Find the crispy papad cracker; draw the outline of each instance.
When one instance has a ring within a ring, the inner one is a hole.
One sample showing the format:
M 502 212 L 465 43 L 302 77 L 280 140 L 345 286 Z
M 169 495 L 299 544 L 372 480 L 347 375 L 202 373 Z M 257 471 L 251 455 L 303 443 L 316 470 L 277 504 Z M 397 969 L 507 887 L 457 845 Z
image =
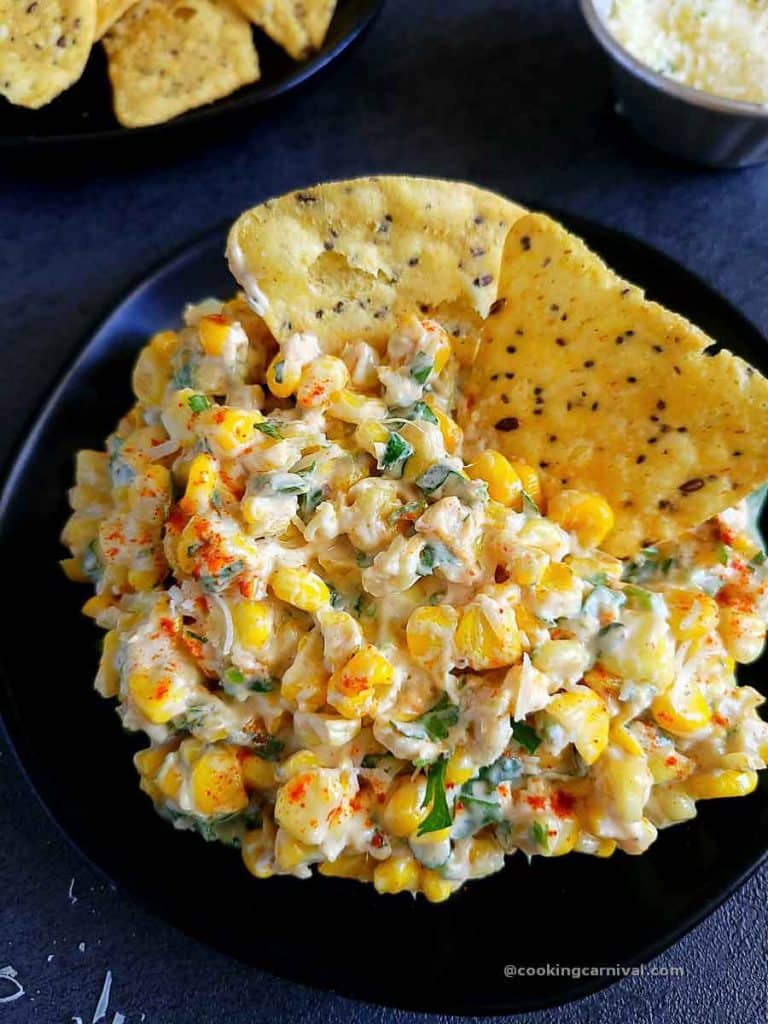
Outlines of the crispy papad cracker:
M 228 95 L 243 85 L 259 79 L 259 68 L 249 23 L 242 13 L 226 0 L 141 0 L 124 14 L 103 39 L 109 62 L 109 75 L 112 83 L 116 118 L 126 127 L 135 127 L 161 123 L 186 111 Z
M 257 25 L 292 57 L 297 60 L 302 60 L 322 45 L 336 6 L 336 0 L 235 0 L 236 4 L 253 23 Z
M 35 109 L 42 107 L 79 79 L 87 62 L 95 35 L 96 17 L 96 0 L 0 0 L 0 93 L 14 104 Z
M 768 381 L 741 359 L 724 350 L 713 356 L 704 353 L 714 341 L 683 318 L 646 299 L 642 291 L 619 278 L 577 238 L 545 216 L 534 214 L 519 219 L 510 233 L 504 250 L 498 299 L 485 328 L 485 336 L 464 393 L 461 417 L 469 454 L 490 446 L 531 463 L 541 471 L 545 493 L 570 488 L 598 491 L 610 501 L 617 521 L 604 546 L 617 556 L 628 556 L 647 543 L 672 538 L 734 504 L 768 478 Z
M 510 226 L 525 211 L 500 196 L 466 184 L 407 177 L 377 177 L 330 183 L 299 190 L 244 212 L 230 230 L 227 250 L 231 271 L 259 309 L 275 336 L 282 339 L 299 330 L 315 333 L 326 351 L 335 350 L 347 340 L 362 339 L 381 346 L 391 334 L 401 312 L 416 310 L 439 318 L 440 307 L 449 307 L 452 315 L 468 321 L 486 316 L 496 296 L 502 248 Z
M 96 0 L 97 12 L 95 35 L 95 39 L 100 39 L 120 18 L 127 10 L 137 2 L 137 0 Z

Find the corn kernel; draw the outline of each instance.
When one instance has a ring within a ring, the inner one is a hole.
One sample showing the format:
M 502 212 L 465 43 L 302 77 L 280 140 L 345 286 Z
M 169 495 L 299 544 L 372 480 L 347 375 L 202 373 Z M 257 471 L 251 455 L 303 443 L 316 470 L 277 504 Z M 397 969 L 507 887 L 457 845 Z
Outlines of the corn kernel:
M 668 610 L 668 620 L 673 634 L 678 643 L 693 642 L 702 638 L 717 629 L 719 616 L 718 607 L 714 599 L 702 591 L 678 589 L 667 590 L 664 595 Z
M 699 686 L 691 680 L 684 679 L 681 681 L 675 681 L 671 687 L 654 698 L 651 705 L 651 712 L 656 723 L 667 732 L 677 736 L 686 736 L 705 728 L 711 720 L 711 711 Z
M 525 547 L 519 546 L 508 555 L 505 566 L 512 581 L 521 586 L 532 586 L 539 583 L 549 563 L 549 557 L 545 551 L 534 547 Z
M 113 697 L 117 695 L 119 687 L 119 674 L 116 667 L 116 658 L 120 645 L 120 639 L 115 629 L 108 631 L 103 637 L 101 655 L 95 683 L 96 688 L 103 697 Z
M 178 766 L 172 763 L 167 763 L 158 771 L 156 781 L 157 788 L 167 799 L 176 800 L 181 789 L 183 781 L 182 773 Z
M 295 657 L 290 667 L 284 672 L 281 683 L 281 697 L 288 702 L 297 706 L 300 711 L 314 712 L 318 710 L 326 703 L 327 685 L 329 675 L 323 661 L 323 639 L 318 631 L 313 631 L 300 639 Z
M 192 770 L 192 794 L 197 810 L 204 815 L 212 815 L 237 813 L 248 805 L 248 797 L 244 787 L 240 764 L 236 750 L 230 747 L 208 749 L 203 752 L 195 763 Z
M 211 314 L 200 318 L 197 323 L 197 328 L 201 344 L 206 354 L 213 357 L 221 357 L 230 332 L 231 322 L 228 318 L 220 314 Z
M 102 593 L 91 596 L 83 605 L 81 611 L 86 616 L 95 619 L 103 612 L 112 606 L 112 598 L 110 594 L 106 593 Z
M 725 604 L 720 607 L 720 632 L 728 654 L 741 664 L 747 664 L 757 659 L 762 652 L 766 638 L 766 622 L 759 615 L 742 610 L 738 605 Z
M 487 449 L 474 462 L 467 466 L 467 473 L 472 480 L 481 480 L 487 483 L 490 497 L 504 505 L 519 509 L 522 503 L 520 478 L 506 458 L 498 451 Z
M 441 434 L 446 451 L 450 454 L 454 454 L 460 451 L 463 438 L 463 434 L 457 423 L 450 417 L 440 409 L 431 396 L 427 396 L 425 400 L 438 422 L 438 426 Z
M 758 780 L 757 772 L 751 770 L 741 771 L 726 769 L 694 774 L 685 781 L 685 790 L 696 799 L 709 799 L 733 797 L 748 795 L 755 790 Z
M 433 903 L 442 902 L 448 899 L 453 891 L 453 883 L 447 879 L 440 876 L 436 871 L 428 869 L 422 869 L 421 876 L 421 890 L 428 901 Z
M 392 894 L 405 891 L 414 892 L 418 889 L 420 878 L 420 866 L 410 854 L 395 854 L 375 867 L 373 875 L 373 883 L 377 892 L 381 894 Z
M 537 471 L 529 465 L 520 461 L 511 460 L 510 465 L 519 478 L 522 489 L 541 509 L 543 498 L 540 480 Z
M 598 547 L 614 526 L 614 516 L 611 507 L 600 495 L 572 490 L 564 490 L 553 496 L 548 503 L 547 515 L 568 532 L 575 533 L 580 544 L 584 547 Z
M 464 748 L 458 747 L 451 755 L 446 766 L 446 782 L 455 785 L 459 786 L 473 777 L 477 773 L 478 769 L 473 760 Z
M 354 436 L 355 440 L 359 447 L 375 458 L 377 457 L 375 445 L 379 444 L 386 444 L 388 437 L 388 431 L 382 424 L 374 421 L 365 421 L 356 428 Z
M 89 578 L 83 570 L 81 560 L 75 557 L 60 560 L 59 563 L 64 573 L 71 582 L 84 583 L 89 582 Z
M 286 568 L 277 569 L 270 578 L 270 585 L 276 597 L 304 611 L 313 612 L 330 603 L 330 592 L 327 586 L 317 574 L 306 569 Z
M 154 678 L 144 671 L 136 670 L 128 677 L 128 689 L 131 697 L 141 714 L 153 724 L 165 724 L 178 713 L 178 705 L 183 696 L 183 690 L 179 683 L 169 676 Z
M 339 772 L 333 769 L 317 768 L 296 774 L 278 789 L 275 805 L 275 821 L 296 839 L 310 845 L 317 845 L 323 841 L 327 833 L 330 815 L 342 804 L 344 795 Z
M 428 814 L 428 808 L 422 807 L 425 791 L 425 780 L 421 777 L 416 779 L 400 779 L 395 785 L 382 813 L 382 823 L 387 832 L 397 837 L 406 838 L 414 832 Z
M 291 871 L 316 857 L 318 851 L 316 846 L 305 844 L 295 838 L 281 827 L 277 833 L 275 844 L 275 862 L 282 871 Z
M 464 660 L 469 667 L 477 671 L 494 668 L 515 664 L 522 657 L 522 642 L 514 609 L 510 607 L 500 610 L 498 614 L 498 622 L 492 625 L 483 609 L 476 605 L 470 605 L 461 616 L 455 636 L 455 643 L 458 657 Z
M 327 877 L 351 878 L 363 881 L 369 881 L 373 880 L 376 863 L 365 854 L 342 854 L 333 861 L 323 862 L 319 867 L 319 873 Z
M 585 687 L 581 687 L 577 690 L 558 694 L 547 705 L 547 712 L 564 730 L 586 764 L 591 765 L 598 759 L 607 746 L 609 731 L 609 715 L 605 704 L 597 694 Z
M 603 784 L 608 793 L 614 813 L 620 819 L 626 822 L 639 822 L 642 818 L 643 810 L 652 786 L 652 779 L 645 758 L 628 755 L 611 748 L 610 753 L 601 763 Z
M 205 512 L 210 506 L 211 501 L 217 482 L 217 462 L 210 454 L 200 453 L 194 457 L 190 465 L 185 492 L 179 503 L 180 507 L 184 514 L 189 516 Z
M 247 831 L 243 837 L 242 848 L 242 856 L 244 864 L 250 873 L 255 877 L 262 879 L 268 878 L 274 875 L 274 839 L 270 828 L 266 827 Z
M 458 612 L 451 605 L 440 605 L 436 606 L 423 606 L 415 609 L 409 617 L 406 629 L 407 646 L 413 657 L 425 662 L 435 661 L 451 649 L 454 634 L 458 621 Z
M 293 362 L 287 361 L 282 354 L 278 353 L 271 362 L 268 368 L 266 376 L 266 383 L 271 393 L 279 398 L 287 398 L 294 394 L 299 385 L 301 374 L 300 368 Z
M 266 790 L 272 788 L 275 784 L 275 766 L 270 762 L 257 756 L 249 754 L 241 759 L 241 772 L 246 789 Z
M 209 420 L 208 435 L 211 442 L 228 456 L 232 457 L 239 451 L 253 443 L 256 425 L 263 418 L 259 412 L 255 411 L 218 407 L 212 415 L 205 413 Z
M 378 422 L 386 418 L 387 414 L 387 408 L 381 400 L 356 393 L 348 388 L 344 388 L 334 395 L 328 410 L 330 415 L 343 422 L 361 425 L 369 421 Z
M 278 771 L 279 777 L 281 781 L 286 781 L 301 773 L 320 766 L 320 762 L 316 754 L 310 750 L 306 749 L 298 751 L 291 755 L 280 764 Z
M 332 355 L 322 355 L 304 368 L 296 395 L 297 403 L 304 408 L 314 408 L 327 404 L 335 393 L 345 388 L 349 380 L 349 373 L 344 361 Z
M 594 853 L 594 855 L 600 858 L 607 858 L 613 855 L 617 848 L 617 842 L 612 839 L 603 838 L 603 839 L 598 840 Z
M 132 589 L 137 592 L 142 592 L 150 590 L 157 585 L 166 572 L 161 564 L 148 569 L 130 569 L 127 574 L 127 582 Z
M 333 673 L 328 682 L 327 702 L 346 718 L 358 718 L 374 712 L 382 691 L 392 683 L 394 676 L 394 669 L 386 657 L 374 645 L 367 645 L 355 654 L 344 667 Z
M 655 824 L 659 825 L 671 822 L 679 822 L 693 819 L 697 813 L 694 799 L 686 790 L 685 785 L 669 785 L 667 786 L 655 786 L 652 792 L 651 805 L 655 805 L 655 810 L 661 814 L 651 814 Z
M 610 739 L 612 743 L 628 754 L 639 757 L 644 755 L 644 750 L 638 741 L 626 728 L 624 724 L 614 721 L 610 728 Z
M 253 651 L 257 651 L 263 649 L 271 638 L 273 626 L 273 612 L 267 601 L 251 601 L 241 600 L 231 608 L 234 629 L 237 642 L 240 646 Z

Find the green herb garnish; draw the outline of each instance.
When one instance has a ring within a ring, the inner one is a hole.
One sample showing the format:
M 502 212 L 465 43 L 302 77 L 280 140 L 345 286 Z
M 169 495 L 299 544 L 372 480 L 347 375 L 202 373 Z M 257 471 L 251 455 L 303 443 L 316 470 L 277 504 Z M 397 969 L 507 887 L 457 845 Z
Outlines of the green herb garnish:
M 533 729 L 524 722 L 512 720 L 512 736 L 520 745 L 524 747 L 529 754 L 534 754 L 541 743 L 541 739 Z
M 395 431 L 389 431 L 388 438 L 384 451 L 377 465 L 378 469 L 385 471 L 398 478 L 402 476 L 403 470 L 406 462 L 414 452 L 414 447 Z
M 540 822 L 535 821 L 532 826 L 531 830 L 533 838 L 536 842 L 543 850 L 548 851 L 549 847 L 549 839 L 547 830 Z
M 242 560 L 238 559 L 221 569 L 217 574 L 207 575 L 200 575 L 199 582 L 202 588 L 209 592 L 217 592 L 226 588 L 237 575 L 245 569 L 245 564 Z
M 209 400 L 205 395 L 199 394 L 195 394 L 187 397 L 187 403 L 190 409 L 195 413 L 200 413 L 210 408 L 211 404 Z
M 452 818 L 445 794 L 445 778 L 447 762 L 446 758 L 441 758 L 429 766 L 427 773 L 427 783 L 422 808 L 432 805 L 426 818 L 422 821 L 417 830 L 418 836 L 450 827 L 452 823 Z
M 274 423 L 268 419 L 262 421 L 255 424 L 256 429 L 265 435 L 278 440 L 282 439 L 283 435 L 275 423 Z

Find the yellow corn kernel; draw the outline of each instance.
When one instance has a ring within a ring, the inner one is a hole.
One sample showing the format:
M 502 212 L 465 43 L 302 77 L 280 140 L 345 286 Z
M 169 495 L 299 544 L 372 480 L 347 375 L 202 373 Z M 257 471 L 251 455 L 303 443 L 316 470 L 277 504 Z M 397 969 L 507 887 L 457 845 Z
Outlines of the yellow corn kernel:
M 624 754 L 612 748 L 601 763 L 603 783 L 609 795 L 610 801 L 616 815 L 625 822 L 635 822 L 641 820 L 645 803 L 651 788 L 652 780 L 645 758 Z
M 110 594 L 106 593 L 102 593 L 91 596 L 83 605 L 81 611 L 86 616 L 95 619 L 104 611 L 112 606 L 112 598 Z
M 545 551 L 534 547 L 521 547 L 515 549 L 507 558 L 505 566 L 512 581 L 521 586 L 533 586 L 539 583 L 549 563 L 549 556 Z
M 573 851 L 578 841 L 579 831 L 576 820 L 570 817 L 548 819 L 545 823 L 549 826 L 546 831 L 549 837 L 547 849 L 542 851 L 545 856 L 556 857 L 565 855 Z M 554 837 L 550 834 L 553 829 L 557 833 Z
M 273 627 L 273 612 L 267 601 L 252 601 L 240 600 L 233 606 L 231 610 L 236 641 L 242 647 L 255 651 L 261 650 L 269 642 Z
M 395 854 L 375 867 L 373 875 L 373 883 L 377 892 L 381 894 L 393 894 L 405 891 L 414 892 L 418 889 L 420 878 L 420 866 L 410 854 Z
M 617 842 L 612 839 L 603 838 L 598 840 L 593 855 L 602 858 L 607 858 L 613 855 L 613 854 L 617 848 Z
M 342 804 L 344 795 L 339 771 L 332 769 L 317 768 L 295 775 L 278 789 L 275 804 L 275 821 L 296 839 L 310 845 L 316 845 L 322 841 L 327 833 L 329 818 Z
M 600 495 L 572 490 L 564 490 L 553 496 L 548 503 L 547 515 L 567 531 L 575 533 L 580 544 L 584 547 L 598 547 L 614 526 L 614 516 L 611 507 Z
M 298 840 L 281 827 L 277 833 L 275 845 L 275 862 L 282 871 L 292 871 L 297 867 L 310 861 L 317 852 L 317 846 L 306 844 Z
M 518 605 L 515 609 L 515 613 L 517 625 L 520 632 L 529 636 L 535 636 L 536 632 L 542 628 L 542 624 L 536 616 L 523 605 Z
M 62 542 L 76 554 L 83 552 L 98 535 L 98 523 L 95 519 L 83 517 L 74 513 L 67 521 L 62 533 Z
M 164 569 L 161 563 L 148 569 L 130 569 L 127 574 L 127 582 L 132 589 L 137 592 L 141 592 L 150 590 L 157 585 L 164 575 Z
M 577 690 L 557 694 L 547 705 L 546 712 L 560 724 L 586 764 L 591 765 L 598 759 L 607 746 L 609 733 L 609 715 L 605 704 L 597 694 L 585 687 L 581 687 Z
M 116 667 L 116 658 L 120 645 L 120 639 L 116 630 L 112 629 L 105 633 L 102 642 L 102 650 L 95 682 L 96 689 L 103 697 L 113 697 L 117 695 L 119 687 L 119 674 Z
M 137 770 L 142 777 L 153 779 L 155 778 L 163 763 L 165 758 L 172 748 L 167 743 L 159 746 L 151 746 L 135 753 L 133 758 L 133 762 Z
M 301 374 L 300 368 L 293 362 L 287 361 L 282 354 L 278 353 L 272 360 L 268 368 L 266 376 L 266 383 L 271 393 L 279 398 L 287 398 L 294 394 L 299 385 Z
M 230 332 L 231 322 L 228 318 L 220 314 L 211 314 L 200 318 L 197 323 L 197 328 L 201 344 L 206 354 L 213 357 L 220 357 L 222 353 Z
M 757 785 L 758 779 L 757 773 L 751 770 L 741 771 L 726 769 L 694 774 L 686 780 L 684 787 L 688 793 L 696 799 L 709 799 L 735 797 L 747 795 L 754 791 Z
M 181 510 L 188 516 L 205 512 L 210 506 L 211 501 L 217 482 L 217 462 L 210 454 L 200 453 L 194 457 L 190 465 L 185 492 L 179 503 Z
M 681 681 L 676 680 L 670 688 L 655 697 L 651 705 L 651 713 L 657 724 L 667 732 L 677 736 L 686 736 L 699 731 L 708 725 L 711 719 L 711 711 L 699 686 L 688 678 Z
M 344 422 L 359 425 L 369 421 L 378 422 L 384 419 L 387 414 L 386 406 L 380 399 L 372 398 L 365 396 L 347 388 L 343 388 L 333 396 L 333 400 L 328 410 L 330 415 Z
M 89 578 L 83 570 L 81 560 L 75 557 L 60 560 L 59 563 L 64 573 L 71 582 L 84 583 L 89 582 Z
M 327 701 L 345 718 L 357 718 L 373 713 L 383 690 L 391 684 L 394 677 L 394 669 L 388 659 L 373 645 L 367 645 L 355 654 L 344 667 L 333 673 L 328 682 Z
M 373 879 L 376 862 L 365 854 L 341 854 L 336 860 L 323 862 L 319 867 L 319 873 L 327 877 L 351 878 L 369 882 Z
M 253 442 L 256 424 L 264 419 L 258 411 L 242 410 L 227 408 L 217 408 L 209 429 L 210 440 L 220 449 L 229 455 Z
M 154 352 L 159 355 L 166 357 L 170 356 L 173 352 L 178 342 L 178 334 L 171 330 L 165 330 L 156 333 L 149 341 L 148 346 Z
M 192 793 L 196 808 L 202 815 L 212 815 L 238 813 L 248 805 L 248 797 L 244 786 L 242 774 L 236 749 L 231 747 L 218 747 L 208 749 L 202 753 L 192 768 Z
M 472 480 L 481 480 L 487 483 L 489 496 L 503 505 L 519 509 L 521 505 L 521 480 L 506 457 L 497 451 L 489 449 L 482 452 L 480 456 L 467 466 L 467 473 Z
M 376 458 L 376 452 L 375 445 L 380 444 L 386 444 L 388 437 L 388 431 L 382 424 L 374 421 L 365 421 L 356 428 L 354 436 L 357 445 L 373 457 Z
M 758 615 L 744 610 L 737 604 L 723 604 L 720 609 L 720 633 L 728 654 L 741 664 L 747 664 L 757 659 L 764 648 L 766 637 L 766 621 Z
M 275 767 L 271 762 L 251 754 L 241 758 L 241 772 L 246 789 L 266 790 L 272 788 L 275 784 Z
M 461 429 L 455 421 L 440 409 L 431 396 L 427 396 L 425 400 L 438 422 L 438 424 L 446 451 L 450 454 L 454 454 L 461 450 L 463 435 Z
M 281 684 L 281 697 L 286 701 L 297 706 L 300 711 L 317 711 L 325 704 L 329 674 L 323 662 L 323 639 L 319 631 L 315 630 L 301 638 L 292 664 L 283 674 Z
M 422 776 L 415 779 L 407 778 L 399 780 L 395 785 L 382 813 L 382 824 L 387 832 L 397 837 L 406 838 L 414 832 L 428 814 L 429 808 L 422 807 L 425 791 L 425 781 Z
M 433 903 L 442 902 L 448 899 L 453 891 L 453 883 L 447 879 L 440 876 L 436 871 L 429 869 L 422 869 L 420 882 L 421 884 L 421 890 L 428 901 Z
M 643 748 L 637 740 L 626 728 L 624 724 L 614 721 L 610 728 L 610 739 L 612 743 L 628 754 L 635 756 L 643 756 L 644 752 Z
M 174 800 L 177 798 L 183 782 L 183 776 L 181 771 L 177 765 L 170 763 L 160 768 L 157 774 L 156 783 L 158 789 L 167 799 Z
M 511 460 L 510 465 L 517 475 L 522 488 L 531 499 L 541 508 L 543 499 L 541 485 L 537 471 L 529 465 L 521 461 Z
M 414 610 L 408 620 L 406 630 L 407 647 L 413 657 L 425 662 L 435 661 L 451 648 L 453 637 L 458 621 L 458 612 L 451 605 L 439 605 L 435 606 L 422 606 Z
M 451 339 L 443 327 L 435 321 L 427 319 L 421 322 L 421 326 L 429 337 L 431 343 L 429 347 L 432 354 L 434 374 L 439 375 L 445 367 L 452 353 Z
M 327 403 L 335 393 L 345 388 L 349 380 L 349 372 L 345 363 L 340 359 L 331 355 L 322 355 L 306 366 L 302 373 L 296 396 L 297 402 L 302 408 L 312 408 L 321 406 Z
M 651 804 L 655 803 L 656 808 L 667 822 L 681 822 L 696 817 L 696 807 L 694 799 L 686 790 L 684 785 L 655 786 L 652 792 Z M 661 824 L 661 821 L 653 821 L 657 824 Z
M 270 827 L 250 830 L 245 833 L 242 844 L 242 856 L 245 866 L 252 875 L 260 879 L 268 878 L 274 876 L 274 838 Z
M 165 724 L 178 712 L 176 706 L 183 692 L 179 684 L 168 676 L 153 678 L 146 671 L 136 670 L 128 677 L 128 690 L 133 701 L 143 716 L 154 724 Z
M 475 775 L 478 770 L 477 766 L 464 748 L 458 747 L 451 755 L 446 766 L 446 782 L 455 785 L 461 785 Z
M 470 605 L 461 616 L 455 636 L 455 644 L 458 657 L 464 660 L 469 667 L 479 671 L 514 664 L 522 657 L 522 642 L 514 608 L 508 607 L 499 611 L 498 621 L 492 625 L 482 608 L 476 605 Z
M 284 567 L 276 570 L 272 575 L 269 582 L 272 590 L 276 597 L 304 611 L 313 612 L 328 604 L 331 596 L 328 587 L 316 573 L 302 568 L 292 568 Z
M 664 595 L 668 610 L 668 620 L 673 634 L 678 643 L 691 642 L 698 640 L 717 629 L 719 617 L 717 602 L 709 595 L 700 591 L 680 589 L 667 590 Z
M 587 556 L 568 556 L 567 563 L 579 577 L 585 579 L 591 576 L 603 574 L 611 580 L 620 580 L 624 569 L 624 563 L 619 559 L 599 551 Z
M 528 520 L 518 534 L 518 541 L 526 546 L 543 551 L 553 559 L 558 559 L 564 556 L 568 549 L 568 543 L 567 536 L 557 524 L 543 517 L 533 517 Z M 557 561 L 558 565 L 564 564 Z
M 319 761 L 316 754 L 309 750 L 304 749 L 296 752 L 282 762 L 279 767 L 278 772 L 280 780 L 284 782 L 292 778 L 297 775 L 319 766 Z

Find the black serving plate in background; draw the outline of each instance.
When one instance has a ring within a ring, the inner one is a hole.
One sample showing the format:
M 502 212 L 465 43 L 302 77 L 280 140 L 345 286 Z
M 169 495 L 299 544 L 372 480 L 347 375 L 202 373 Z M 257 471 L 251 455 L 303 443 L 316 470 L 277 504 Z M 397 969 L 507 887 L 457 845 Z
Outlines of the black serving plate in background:
M 244 125 L 251 121 L 257 107 L 294 89 L 323 69 L 360 37 L 383 5 L 384 0 L 339 0 L 325 42 L 319 51 L 306 61 L 296 62 L 261 31 L 254 28 L 254 37 L 261 69 L 261 79 L 215 102 L 187 112 L 165 123 L 141 128 L 127 128 L 120 126 L 113 114 L 111 89 L 107 73 L 107 61 L 102 45 L 96 42 L 81 79 L 45 107 L 35 110 L 14 106 L 0 96 L 0 147 L 32 147 L 47 144 L 80 144 L 90 142 L 113 142 L 124 139 L 156 139 L 178 129 L 198 127 L 205 131 L 212 121 L 226 115 L 241 115 Z
M 102 700 L 92 689 L 100 632 L 78 612 L 89 591 L 66 580 L 56 563 L 65 553 L 56 540 L 67 514 L 66 491 L 72 481 L 74 452 L 81 447 L 99 447 L 130 402 L 129 373 L 135 354 L 154 330 L 174 325 L 185 302 L 213 295 L 225 297 L 235 290 L 223 260 L 224 231 L 217 230 L 156 271 L 118 306 L 90 341 L 29 428 L 0 503 L 0 534 L 6 595 L 0 697 L 6 728 L 30 781 L 58 824 L 86 857 L 118 885 L 182 930 L 237 958 L 290 979 L 370 1001 L 414 1009 L 471 1014 L 512 1012 L 563 1002 L 610 983 L 611 978 L 553 976 L 505 977 L 505 964 L 590 966 L 638 963 L 655 955 L 717 906 L 761 863 L 768 834 L 768 776 L 748 798 L 701 803 L 698 819 L 664 832 L 647 854 L 634 858 L 618 853 L 607 861 L 577 855 L 556 859 L 512 857 L 502 873 L 469 884 L 448 902 L 436 906 L 408 895 L 378 896 L 371 886 L 335 879 L 256 881 L 246 871 L 237 852 L 172 829 L 154 814 L 149 799 L 139 792 L 130 754 L 144 742 L 122 732 L 112 701 Z M 574 218 L 562 218 L 620 272 L 648 289 L 649 295 L 686 314 L 723 343 L 765 371 L 768 367 L 765 341 L 743 317 L 700 280 L 658 252 L 623 235 Z M 767 659 L 740 670 L 741 680 L 761 688 Z

